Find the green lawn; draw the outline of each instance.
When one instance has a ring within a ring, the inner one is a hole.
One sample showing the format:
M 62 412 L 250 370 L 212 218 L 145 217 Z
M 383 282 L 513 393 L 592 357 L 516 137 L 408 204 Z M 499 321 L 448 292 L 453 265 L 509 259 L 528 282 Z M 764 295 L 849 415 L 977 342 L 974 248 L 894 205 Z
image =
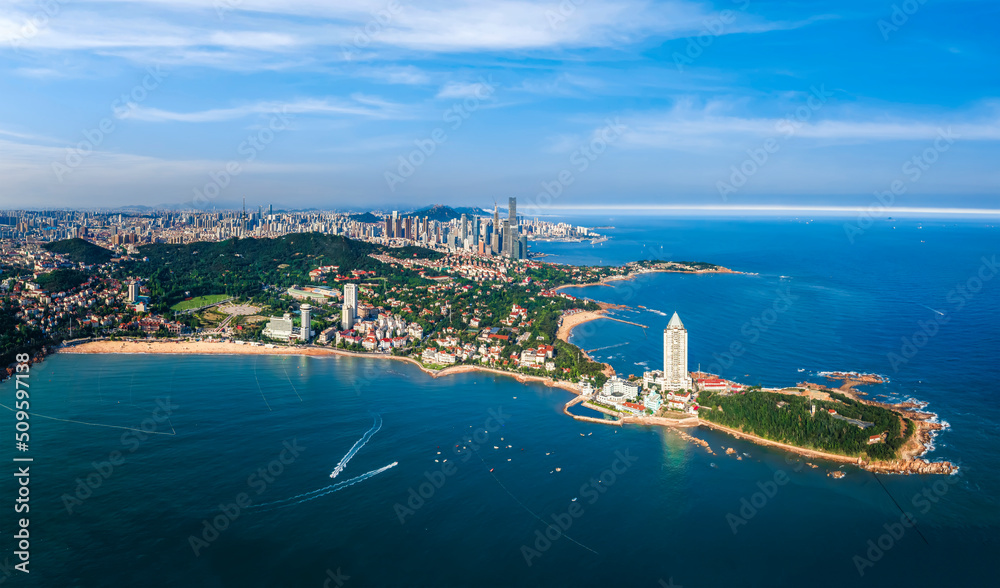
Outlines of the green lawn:
M 171 309 L 177 311 L 181 311 L 196 308 L 217 303 L 230 297 L 224 294 L 212 295 L 195 297 L 190 300 L 182 301 L 172 306 Z

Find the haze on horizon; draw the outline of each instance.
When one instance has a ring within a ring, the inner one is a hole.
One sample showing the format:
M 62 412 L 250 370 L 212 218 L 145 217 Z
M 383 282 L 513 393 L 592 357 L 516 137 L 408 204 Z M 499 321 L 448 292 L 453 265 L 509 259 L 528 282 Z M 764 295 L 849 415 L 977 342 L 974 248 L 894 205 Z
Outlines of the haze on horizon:
M 37 2 L 0 0 L 0 97 L 0 208 L 225 205 L 239 201 L 285 208 L 416 208 L 435 203 L 486 206 L 510 196 L 558 210 L 590 210 L 625 203 L 640 211 L 673 206 L 801 209 L 869 206 L 880 192 L 893 191 L 893 207 L 996 210 L 1000 122 L 995 23 L 1000 6 L 987 1 L 870 3 L 819 1 L 803 5 L 752 0 L 716 1 L 567 0 L 561 3 L 381 0 L 377 2 L 229 0 L 117 0 Z

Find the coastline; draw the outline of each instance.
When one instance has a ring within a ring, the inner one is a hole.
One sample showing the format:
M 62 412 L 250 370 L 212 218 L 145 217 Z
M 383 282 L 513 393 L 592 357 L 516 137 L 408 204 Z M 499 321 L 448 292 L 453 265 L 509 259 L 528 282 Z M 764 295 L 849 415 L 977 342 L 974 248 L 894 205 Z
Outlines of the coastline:
M 538 382 L 550 387 L 558 387 L 576 394 L 581 394 L 580 388 L 575 384 L 546 377 L 516 373 L 482 366 L 464 365 L 449 366 L 441 370 L 430 369 L 410 357 L 348 351 L 334 348 L 297 346 L 275 346 L 270 348 L 262 346 L 241 345 L 230 342 L 201 342 L 168 340 L 143 342 L 131 341 L 91 341 L 73 346 L 57 349 L 56 353 L 77 354 L 108 354 L 201 355 L 295 355 L 316 357 L 323 356 L 343 356 L 370 359 L 386 359 L 406 362 L 415 365 L 423 372 L 434 378 L 470 372 L 481 372 L 512 377 L 521 383 Z
M 575 419 L 619 426 L 630 424 L 679 428 L 695 427 L 702 425 L 760 445 L 770 446 L 807 457 L 854 465 L 866 470 L 879 473 L 918 474 L 951 474 L 958 470 L 951 462 L 929 462 L 921 457 L 927 452 L 926 443 L 933 438 L 933 432 L 941 428 L 940 423 L 929 422 L 925 419 L 914 419 L 917 429 L 900 458 L 886 462 L 866 462 L 861 458 L 829 453 L 774 441 L 717 424 L 702 418 L 671 419 L 660 417 L 619 415 L 619 421 L 608 421 L 575 415 L 568 412 L 569 405 L 587 401 L 578 385 L 565 381 L 558 381 L 548 377 L 529 375 L 480 366 L 458 365 L 436 370 L 427 368 L 412 358 L 399 356 L 355 352 L 331 348 L 316 347 L 278 346 L 271 347 L 244 345 L 228 342 L 163 341 L 89 341 L 77 345 L 56 349 L 55 353 L 81 354 L 254 355 L 340 356 L 397 360 L 413 364 L 423 372 L 435 378 L 464 373 L 482 372 L 511 377 L 522 383 L 534 382 L 565 390 L 576 395 L 564 407 L 563 412 Z M 603 311 L 592 311 L 579 314 L 596 315 L 582 318 L 573 326 L 601 317 Z M 917 445 L 923 450 L 917 456 Z
M 663 269 L 662 268 L 633 271 L 623 275 L 603 278 L 597 282 L 578 284 L 565 284 L 552 289 L 556 291 L 566 288 L 601 286 L 611 286 L 610 282 L 633 280 L 641 275 L 657 273 L 676 273 L 697 275 L 712 274 L 757 275 L 747 272 L 742 272 L 719 266 L 715 269 L 703 270 Z

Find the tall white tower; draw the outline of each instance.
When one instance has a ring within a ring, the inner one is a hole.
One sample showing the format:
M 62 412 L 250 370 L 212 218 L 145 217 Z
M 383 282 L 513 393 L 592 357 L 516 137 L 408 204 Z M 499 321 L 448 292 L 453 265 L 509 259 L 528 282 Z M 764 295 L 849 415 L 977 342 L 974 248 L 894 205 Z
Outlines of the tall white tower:
M 664 331 L 664 385 L 666 389 L 675 390 L 691 388 L 692 382 L 688 369 L 688 334 L 676 311 Z
M 308 304 L 303 304 L 300 306 L 301 316 L 300 340 L 307 342 L 311 339 L 311 306 Z

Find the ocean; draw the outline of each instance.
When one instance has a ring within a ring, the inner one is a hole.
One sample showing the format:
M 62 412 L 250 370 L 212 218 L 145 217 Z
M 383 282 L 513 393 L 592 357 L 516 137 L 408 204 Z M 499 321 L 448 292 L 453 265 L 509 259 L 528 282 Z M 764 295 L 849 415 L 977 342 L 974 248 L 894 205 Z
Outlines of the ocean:
M 604 244 L 536 243 L 551 262 L 617 264 L 639 259 L 707 261 L 752 275 L 649 274 L 628 282 L 566 290 L 573 295 L 630 306 L 614 315 L 647 328 L 601 319 L 576 328 L 571 341 L 625 375 L 655 368 L 662 362 L 661 331 L 676 310 L 689 331 L 690 365 L 765 387 L 821 380 L 821 371 L 846 370 L 884 374 L 889 383 L 861 388 L 873 398 L 920 399 L 946 423 L 927 458 L 960 464 L 956 476 L 876 476 L 855 467 L 804 459 L 704 429 L 689 431 L 709 443 L 716 456 L 664 428 L 602 425 L 575 421 L 561 413 L 569 392 L 484 373 L 432 379 L 410 364 L 348 357 L 54 355 L 31 369 L 30 577 L 13 570 L 16 484 L 12 462 L 0 485 L 4 554 L 0 582 L 42 586 L 808 586 L 987 585 L 994 581 L 990 563 L 1000 544 L 1000 404 L 996 399 L 1000 329 L 999 229 L 983 221 L 880 220 L 849 239 L 843 220 L 582 218 L 573 224 L 614 226 Z M 13 458 L 14 415 L 3 410 L 0 425 Z M 14 383 L 0 384 L 3 405 L 12 407 Z M 840 480 L 826 476 L 838 468 L 848 474 Z

